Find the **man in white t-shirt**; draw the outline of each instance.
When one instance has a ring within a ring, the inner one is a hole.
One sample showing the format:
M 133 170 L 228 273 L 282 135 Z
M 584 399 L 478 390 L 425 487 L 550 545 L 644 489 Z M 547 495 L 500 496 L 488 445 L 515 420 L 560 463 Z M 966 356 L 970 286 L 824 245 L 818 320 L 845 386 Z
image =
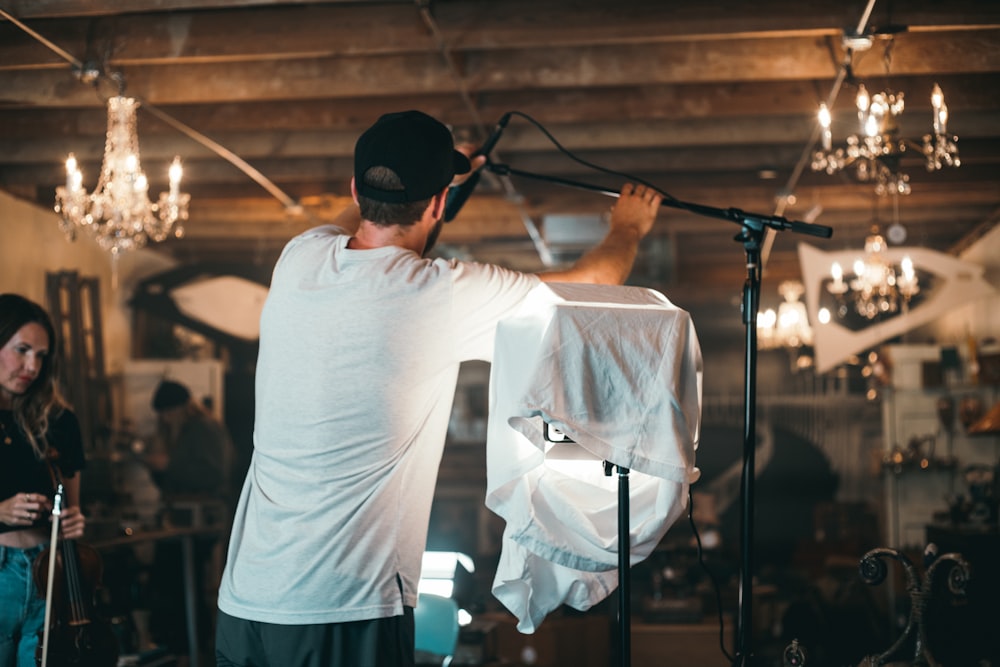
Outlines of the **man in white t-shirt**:
M 492 265 L 426 257 L 440 230 L 449 187 L 486 161 L 480 156 L 469 162 L 470 146 L 457 151 L 448 128 L 422 112 L 408 111 L 383 116 L 357 141 L 352 193 L 357 204 L 340 215 L 336 224 L 309 230 L 290 241 L 278 259 L 261 317 L 260 348 L 256 373 L 254 451 L 235 514 L 226 567 L 220 587 L 216 644 L 217 664 L 283 667 L 405 667 L 414 663 L 413 612 L 432 499 L 461 361 L 491 359 L 496 323 L 511 314 L 539 281 L 622 284 L 629 275 L 641 240 L 651 230 L 662 196 L 646 186 L 626 184 L 612 211 L 607 237 L 568 269 L 535 275 L 516 272 Z

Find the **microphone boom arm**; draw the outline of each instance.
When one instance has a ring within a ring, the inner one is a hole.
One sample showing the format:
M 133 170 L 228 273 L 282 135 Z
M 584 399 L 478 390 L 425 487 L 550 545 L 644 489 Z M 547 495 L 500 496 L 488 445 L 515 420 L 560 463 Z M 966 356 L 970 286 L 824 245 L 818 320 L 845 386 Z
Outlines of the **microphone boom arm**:
M 767 227 L 780 231 L 788 230 L 799 233 L 830 239 L 833 231 L 831 227 L 800 221 L 789 220 L 780 216 L 748 212 L 732 207 L 725 209 L 681 201 L 670 197 L 664 197 L 662 205 L 689 211 L 698 215 L 722 219 L 744 226 L 748 226 L 758 231 Z M 621 196 L 619 191 L 600 186 L 553 176 L 537 174 L 512 168 L 505 164 L 495 164 L 488 161 L 483 168 L 504 176 L 517 176 L 535 179 L 616 197 Z

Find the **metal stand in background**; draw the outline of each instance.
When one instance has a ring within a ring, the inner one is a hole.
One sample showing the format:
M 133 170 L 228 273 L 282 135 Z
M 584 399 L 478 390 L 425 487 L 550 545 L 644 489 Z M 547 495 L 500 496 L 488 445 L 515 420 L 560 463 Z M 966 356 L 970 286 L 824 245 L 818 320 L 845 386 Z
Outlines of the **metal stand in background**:
M 761 274 L 760 251 L 764 235 L 767 230 L 788 231 L 824 238 L 832 237 L 832 227 L 797 221 L 790 221 L 780 216 L 750 213 L 734 208 L 723 209 L 682 201 L 667 197 L 661 205 L 686 210 L 699 215 L 721 219 L 740 225 L 743 230 L 733 239 L 745 246 L 747 277 L 744 285 L 742 317 L 746 332 L 745 343 L 743 465 L 741 483 L 741 551 L 736 653 L 733 661 L 734 667 L 744 667 L 750 664 L 752 653 L 752 606 L 754 498 L 756 433 L 756 374 L 757 352 L 756 318 L 758 312 Z M 618 197 L 620 192 L 600 186 L 513 169 L 507 165 L 493 163 L 488 160 L 484 168 L 505 176 L 520 176 Z M 629 579 L 622 575 L 620 584 L 624 587 Z M 623 589 L 621 598 L 626 598 L 629 592 Z M 626 490 L 625 510 L 627 513 L 627 477 Z M 620 614 L 627 623 L 627 614 Z M 629 639 L 623 638 L 626 647 Z M 627 516 L 626 512 L 626 536 L 627 540 Z
M 734 660 L 736 667 L 748 666 L 752 657 L 752 595 L 754 535 L 756 423 L 756 371 L 757 355 L 756 320 L 759 307 L 760 279 L 760 250 L 764 229 L 744 225 L 743 230 L 734 239 L 743 243 L 746 253 L 747 278 L 744 285 L 742 311 L 745 330 L 744 404 L 743 461 L 741 481 L 741 510 L 740 517 L 741 539 L 738 606 L 739 610 L 736 633 L 737 648 Z
M 619 545 L 618 556 L 619 590 L 618 596 L 619 654 L 619 667 L 631 667 L 631 589 L 630 566 L 630 506 L 629 469 L 604 461 L 605 476 L 611 476 L 613 467 L 617 467 L 619 479 L 618 490 L 618 537 Z

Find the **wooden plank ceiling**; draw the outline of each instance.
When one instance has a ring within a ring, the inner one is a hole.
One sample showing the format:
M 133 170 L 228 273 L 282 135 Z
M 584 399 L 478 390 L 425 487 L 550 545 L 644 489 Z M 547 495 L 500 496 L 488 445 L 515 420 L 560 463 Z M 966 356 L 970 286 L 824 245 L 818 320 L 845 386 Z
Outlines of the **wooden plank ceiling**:
M 617 189 L 625 179 L 570 160 L 540 128 L 579 159 L 649 181 L 682 201 L 816 222 L 835 230 L 829 241 L 781 232 L 765 243 L 764 306 L 777 301 L 776 284 L 801 275 L 795 248 L 804 241 L 832 251 L 860 247 L 872 222 L 891 223 L 894 203 L 847 175 L 812 172 L 818 103 L 834 98 L 834 144 L 855 131 L 854 94 L 860 81 L 873 91 L 890 88 L 906 93 L 901 135 L 918 141 L 931 127 L 930 91 L 936 82 L 944 91 L 961 154 L 961 167 L 928 173 L 918 150 L 907 152 L 899 168 L 909 174 L 913 193 L 898 199 L 899 220 L 908 231 L 906 243 L 954 252 L 997 223 L 1000 207 L 1000 3 L 977 0 L 877 2 L 865 21 L 867 2 L 782 0 L 697 2 L 574 0 L 418 0 L 414 2 L 267 2 L 255 0 L 131 0 L 127 3 L 80 0 L 0 0 L 0 8 L 16 21 L 0 20 L 0 187 L 50 208 L 70 150 L 80 159 L 87 189 L 93 188 L 102 157 L 106 120 L 104 100 L 118 91 L 110 74 L 120 74 L 125 93 L 142 100 L 139 121 L 141 156 L 154 193 L 165 188 L 166 164 L 180 154 L 192 203 L 185 236 L 157 246 L 183 262 L 240 262 L 268 269 L 289 236 L 335 214 L 346 202 L 353 144 L 359 132 L 385 111 L 419 107 L 452 125 L 457 137 L 480 143 L 505 112 L 514 114 L 493 154 L 493 161 L 523 171 Z M 738 225 L 665 206 L 631 282 L 660 289 L 695 314 L 701 336 L 731 338 L 741 327 L 738 308 L 746 272 Z M 543 181 L 490 175 L 441 238 L 443 252 L 534 270 L 543 266 L 529 230 L 551 214 L 597 215 L 614 203 L 605 195 Z M 260 171 L 271 192 L 206 144 L 206 137 Z M 846 51 L 843 36 L 863 24 L 872 48 Z M 67 56 L 104 75 L 86 84 Z M 835 85 L 846 62 L 851 64 L 841 86 Z

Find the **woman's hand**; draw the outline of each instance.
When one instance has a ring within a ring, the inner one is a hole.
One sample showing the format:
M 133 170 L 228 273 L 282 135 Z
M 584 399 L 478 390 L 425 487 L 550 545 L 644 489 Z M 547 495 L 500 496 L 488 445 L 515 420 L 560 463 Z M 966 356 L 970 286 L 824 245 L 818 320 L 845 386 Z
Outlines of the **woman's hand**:
M 51 511 L 51 505 L 49 500 L 45 495 L 34 493 L 18 493 L 0 503 L 0 521 L 11 526 L 27 526 L 32 524 L 45 513 Z
M 64 508 L 60 518 L 60 530 L 62 539 L 78 539 L 83 536 L 86 522 L 86 518 L 77 506 Z

